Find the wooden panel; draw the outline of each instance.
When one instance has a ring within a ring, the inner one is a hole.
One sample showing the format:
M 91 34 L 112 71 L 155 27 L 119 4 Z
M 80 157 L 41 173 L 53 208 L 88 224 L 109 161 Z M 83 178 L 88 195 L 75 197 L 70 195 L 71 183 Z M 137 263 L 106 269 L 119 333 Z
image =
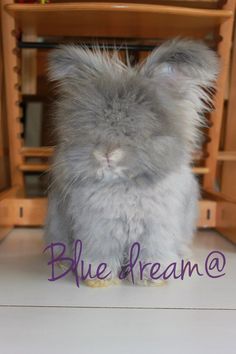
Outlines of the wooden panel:
M 6 198 L 2 203 L 1 207 L 1 211 L 2 219 L 4 216 L 4 225 L 27 226 L 41 226 L 44 224 L 47 206 L 47 198 L 36 198 L 32 199 L 20 198 Z
M 8 190 L 1 193 L 0 194 L 0 240 L 4 238 L 9 232 L 13 227 L 14 225 L 13 219 L 11 217 L 11 209 L 9 208 L 9 204 L 8 200 L 16 196 L 17 192 L 16 188 L 12 188 Z
M 37 198 L 33 199 L 16 199 L 12 200 L 12 206 L 14 210 L 15 221 L 15 225 L 22 226 L 28 225 L 35 226 L 39 226 L 44 224 L 46 211 L 47 207 L 47 200 L 44 198 Z
M 218 231 L 228 239 L 236 244 L 236 200 L 233 204 L 233 202 L 224 201 L 220 201 L 218 202 L 217 203 L 217 224 L 216 226 Z
M 210 173 L 205 176 L 203 184 L 204 189 L 208 189 L 214 190 L 215 184 L 217 161 L 222 123 L 224 103 L 225 94 L 228 74 L 229 68 L 230 52 L 232 40 L 233 18 L 230 18 L 221 25 L 219 33 L 222 37 L 222 41 L 218 44 L 218 53 L 220 57 L 220 72 L 219 77 L 217 83 L 217 92 L 215 98 L 215 109 L 211 116 L 211 120 L 213 124 L 209 130 L 209 139 L 208 150 L 209 156 L 206 160 L 206 167 L 210 168 Z M 226 4 L 226 8 L 234 10 L 235 6 L 235 0 L 229 0 Z
M 231 76 L 229 96 L 228 107 L 228 111 L 226 123 L 226 129 L 225 144 L 224 148 L 227 150 L 233 150 L 235 158 L 234 160 L 226 160 L 229 161 L 235 161 L 233 162 L 225 162 L 222 167 L 221 182 L 221 191 L 228 196 L 236 198 L 236 23 L 235 26 L 234 38 L 232 58 Z
M 11 181 L 13 185 L 23 186 L 23 176 L 21 172 L 18 168 L 19 164 L 23 162 L 20 152 L 21 144 L 21 126 L 20 121 L 21 113 L 19 105 L 20 97 L 18 90 L 19 81 L 17 72 L 18 64 L 17 54 L 13 52 L 16 46 L 16 40 L 13 34 L 14 28 L 14 20 L 4 10 L 4 5 L 10 2 L 10 0 L 1 0 L 2 12 L 2 33 L 3 49 L 4 65 L 6 97 L 6 103 L 7 117 L 9 140 L 10 167 L 11 171 Z
M 29 95 L 35 95 L 37 92 L 37 50 L 35 49 L 24 49 L 21 53 L 22 60 L 21 67 L 22 91 L 22 94 Z M 35 35 L 31 35 L 27 34 L 29 35 L 22 35 L 22 40 L 25 41 L 31 41 L 33 42 L 37 40 L 37 38 Z
M 42 226 L 44 223 L 46 214 L 47 206 L 47 198 L 35 198 L 31 199 L 21 198 L 6 198 L 0 205 L 0 217 L 2 214 L 2 219 L 0 218 L 0 222 L 4 220 L 4 225 L 26 226 Z M 213 227 L 216 225 L 216 202 L 208 200 L 202 200 L 199 202 L 200 214 L 198 223 L 198 227 L 204 227 L 202 228 Z
M 206 192 L 205 190 L 205 196 L 215 200 L 217 204 L 216 215 L 216 228 L 223 236 L 227 238 L 231 241 L 235 243 L 236 243 L 236 198 L 232 197 L 230 197 L 222 193 L 210 192 L 212 191 Z
M 104 37 L 133 37 L 142 38 L 146 37 L 153 38 L 160 36 L 162 37 L 180 35 L 194 35 L 200 37 L 206 34 L 228 18 L 232 17 L 232 11 L 224 10 L 215 10 L 195 9 L 180 7 L 157 5 L 144 4 L 98 3 L 68 3 L 64 4 L 31 5 L 15 4 L 7 6 L 7 11 L 15 17 L 18 25 L 25 33 L 36 34 L 43 36 L 48 35 L 81 36 Z
M 199 203 L 199 218 L 197 226 L 201 228 L 208 228 L 215 227 L 216 225 L 216 202 L 211 200 L 201 200 Z
M 4 83 L 3 76 L 4 78 L 3 71 L 4 67 L 3 69 L 2 45 L 1 24 L 1 15 L 0 18 L 0 191 L 4 190 L 5 189 L 10 186 L 9 164 L 9 160 L 8 139 L 8 135 L 6 121 L 6 117 L 5 96 Z

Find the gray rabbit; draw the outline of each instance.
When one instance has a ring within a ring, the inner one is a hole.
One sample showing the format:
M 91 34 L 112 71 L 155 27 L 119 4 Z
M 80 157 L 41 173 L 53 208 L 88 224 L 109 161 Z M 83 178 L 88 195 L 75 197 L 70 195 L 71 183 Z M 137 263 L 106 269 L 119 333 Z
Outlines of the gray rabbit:
M 46 243 L 60 241 L 66 245 L 68 255 L 72 254 L 74 241 L 80 239 L 83 245 L 83 259 L 94 267 L 103 262 L 108 263 L 109 277 L 105 280 L 87 281 L 90 286 L 98 286 L 111 284 L 116 280 L 121 269 L 128 263 L 130 246 L 135 242 L 140 242 L 139 260 L 150 263 L 159 262 L 164 267 L 186 256 L 196 225 L 199 188 L 190 166 L 192 153 L 200 143 L 199 127 L 204 126 L 204 112 L 211 110 L 211 89 L 214 85 L 218 70 L 218 59 L 215 53 L 206 47 L 203 43 L 179 39 L 168 41 L 152 52 L 145 62 L 132 67 L 123 63 L 116 52 L 111 55 L 96 48 L 92 51 L 80 46 L 65 45 L 51 52 L 49 60 L 49 79 L 58 81 L 59 100 L 55 103 L 54 119 L 58 138 L 58 142 L 52 167 L 52 183 L 49 194 L 49 203 L 46 227 Z M 150 267 L 148 263 L 142 275 L 143 283 L 156 283 L 149 276 Z M 134 277 L 136 283 L 140 283 L 138 266 Z

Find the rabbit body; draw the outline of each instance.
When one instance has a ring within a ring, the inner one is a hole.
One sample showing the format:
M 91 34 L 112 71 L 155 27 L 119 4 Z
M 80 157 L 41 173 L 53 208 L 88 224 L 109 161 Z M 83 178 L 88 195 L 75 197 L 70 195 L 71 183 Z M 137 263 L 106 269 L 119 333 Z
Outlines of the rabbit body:
M 116 52 L 112 57 L 97 50 L 92 52 L 75 46 L 63 46 L 51 53 L 49 71 L 51 79 L 59 81 L 59 96 L 55 111 L 55 125 L 59 136 L 52 169 L 52 186 L 49 196 L 49 204 L 46 228 L 46 243 L 59 241 L 66 244 L 68 254 L 73 253 L 73 240 L 80 239 L 83 245 L 83 259 L 95 267 L 102 262 L 106 262 L 113 278 L 117 277 L 122 267 L 128 263 L 130 246 L 135 242 L 140 242 L 140 259 L 145 262 L 159 262 L 165 266 L 185 256 L 196 226 L 199 192 L 199 188 L 190 166 L 192 153 L 200 141 L 199 127 L 204 123 L 203 113 L 210 109 L 210 97 L 208 88 L 213 86 L 217 73 L 217 57 L 204 44 L 185 40 L 174 40 L 166 43 L 154 51 L 144 63 L 133 68 L 122 63 Z M 148 267 L 144 277 L 148 278 Z

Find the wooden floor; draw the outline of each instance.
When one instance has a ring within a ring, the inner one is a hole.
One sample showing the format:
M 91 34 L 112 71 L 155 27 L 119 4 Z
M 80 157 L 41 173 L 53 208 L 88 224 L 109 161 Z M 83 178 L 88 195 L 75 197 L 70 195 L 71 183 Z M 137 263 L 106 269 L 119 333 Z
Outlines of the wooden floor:
M 104 289 L 94 289 L 83 286 L 77 288 L 72 275 L 55 282 L 49 282 L 50 271 L 46 258 L 42 254 L 42 229 L 15 229 L 0 245 L 0 352 L 4 354 L 63 354 L 68 353 L 95 354 L 141 353 L 180 354 L 210 354 L 235 353 L 236 315 L 236 247 L 231 244 L 214 232 L 199 232 L 196 236 L 193 249 L 194 254 L 193 258 L 204 270 L 204 262 L 209 252 L 216 250 L 223 252 L 226 258 L 225 276 L 217 279 L 212 279 L 206 276 L 182 280 L 173 280 L 163 287 L 138 287 L 126 284 Z

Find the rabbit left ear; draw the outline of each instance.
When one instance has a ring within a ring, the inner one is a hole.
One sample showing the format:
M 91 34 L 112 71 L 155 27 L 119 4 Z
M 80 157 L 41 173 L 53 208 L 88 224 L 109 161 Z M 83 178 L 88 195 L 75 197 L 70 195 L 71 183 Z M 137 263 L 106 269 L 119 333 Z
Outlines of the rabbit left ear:
M 213 86 L 217 76 L 219 64 L 217 55 L 204 44 L 200 42 L 187 40 L 176 39 L 174 40 L 168 41 L 155 50 L 153 52 L 144 63 L 141 68 L 141 73 L 148 77 L 165 80 L 165 78 L 171 79 L 172 78 L 184 81 L 185 80 L 189 80 L 193 84 L 199 85 L 205 87 Z
M 147 59 L 140 68 L 140 74 L 151 81 L 154 89 L 159 98 L 159 102 L 162 102 L 163 108 L 167 111 L 169 115 L 173 115 L 182 127 L 187 141 L 191 142 L 191 146 L 197 146 L 200 142 L 200 133 L 199 128 L 205 124 L 205 117 L 203 113 L 212 110 L 212 92 L 211 88 L 215 87 L 215 82 L 217 77 L 219 64 L 217 55 L 204 44 L 200 42 L 176 39 L 165 43 L 155 50 Z

